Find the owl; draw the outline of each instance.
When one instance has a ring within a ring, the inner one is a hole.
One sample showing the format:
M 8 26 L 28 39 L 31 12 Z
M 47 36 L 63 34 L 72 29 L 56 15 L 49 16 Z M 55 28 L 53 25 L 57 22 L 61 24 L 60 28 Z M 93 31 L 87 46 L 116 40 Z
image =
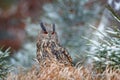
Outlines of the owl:
M 37 45 L 37 58 L 38 62 L 42 65 L 46 60 L 53 60 L 53 59 L 60 63 L 63 63 L 65 65 L 72 65 L 72 59 L 67 50 L 61 46 L 58 40 L 57 32 L 55 30 L 55 24 L 49 25 L 51 24 L 43 24 L 41 21 L 40 26 L 41 26 L 41 30 L 38 35 L 37 42 L 36 47 Z

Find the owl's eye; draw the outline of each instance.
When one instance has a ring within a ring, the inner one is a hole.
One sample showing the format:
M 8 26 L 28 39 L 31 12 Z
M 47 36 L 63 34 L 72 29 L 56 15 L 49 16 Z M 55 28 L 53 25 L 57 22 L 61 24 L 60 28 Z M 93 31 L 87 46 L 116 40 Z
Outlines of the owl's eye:
M 44 32 L 44 34 L 48 34 L 48 32 Z
M 52 32 L 53 35 L 55 32 Z

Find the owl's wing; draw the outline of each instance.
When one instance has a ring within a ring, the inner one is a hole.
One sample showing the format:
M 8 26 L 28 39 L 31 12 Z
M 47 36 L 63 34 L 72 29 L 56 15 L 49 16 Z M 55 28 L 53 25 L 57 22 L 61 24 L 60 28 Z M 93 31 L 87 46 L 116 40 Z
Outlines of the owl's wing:
M 67 60 L 71 65 L 72 63 L 72 59 L 68 52 L 65 48 L 62 48 L 61 50 Z

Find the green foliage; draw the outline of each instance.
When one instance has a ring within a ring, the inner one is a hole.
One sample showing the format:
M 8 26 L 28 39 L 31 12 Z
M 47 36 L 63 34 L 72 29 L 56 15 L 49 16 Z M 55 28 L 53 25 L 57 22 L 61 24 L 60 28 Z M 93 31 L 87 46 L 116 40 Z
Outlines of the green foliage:
M 0 52 L 0 79 L 1 79 L 5 78 L 8 72 L 10 66 L 9 66 L 7 61 L 9 56 L 9 48 L 3 52 L 1 47 Z
M 120 37 L 119 39 L 120 34 L 120 30 L 118 29 L 114 30 L 106 30 L 106 33 L 109 35 L 105 36 L 104 36 L 103 40 L 101 39 L 98 40 L 100 41 L 94 49 L 92 54 L 91 55 L 94 60 L 93 62 L 96 63 L 94 65 L 97 69 L 104 70 L 107 65 L 112 67 L 116 67 L 120 68 Z
M 95 43 L 92 39 L 91 42 L 96 46 L 94 46 L 91 54 L 90 55 L 93 60 L 94 65 L 97 70 L 101 71 L 105 70 L 106 66 L 108 66 L 116 68 L 120 68 L 120 32 L 119 28 L 115 27 L 111 28 L 109 28 L 105 29 L 105 32 L 103 32 L 97 31 L 102 35 L 102 39 L 101 37 L 98 37 L 98 43 L 96 40 Z M 116 18 L 118 19 L 116 20 L 119 20 L 119 16 L 115 14 L 112 15 Z M 108 7 L 112 10 L 109 11 L 113 10 L 109 5 Z M 94 26 L 93 29 L 97 30 Z M 112 11 L 112 12 L 113 13 L 115 11 Z

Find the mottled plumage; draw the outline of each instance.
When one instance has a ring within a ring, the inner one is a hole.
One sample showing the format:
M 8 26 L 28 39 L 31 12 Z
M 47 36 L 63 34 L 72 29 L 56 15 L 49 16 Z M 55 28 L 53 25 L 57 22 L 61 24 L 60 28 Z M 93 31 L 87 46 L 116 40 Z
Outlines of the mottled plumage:
M 72 65 L 72 59 L 67 50 L 64 48 L 59 44 L 57 34 L 55 30 L 55 26 L 54 24 L 52 25 L 46 25 L 42 23 L 40 23 L 40 25 L 42 29 L 39 33 L 38 35 L 37 44 L 37 59 L 40 64 L 42 64 L 47 60 L 53 60 L 53 59 L 58 61 L 58 62 L 62 63 L 66 65 Z

